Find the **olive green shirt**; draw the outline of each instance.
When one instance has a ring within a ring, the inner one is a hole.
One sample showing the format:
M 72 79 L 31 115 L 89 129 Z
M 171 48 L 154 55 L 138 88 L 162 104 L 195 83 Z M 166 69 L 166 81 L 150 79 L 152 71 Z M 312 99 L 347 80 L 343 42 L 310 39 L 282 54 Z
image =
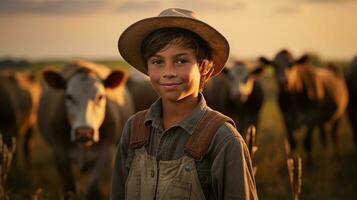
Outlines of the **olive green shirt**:
M 197 170 L 201 185 L 207 199 L 237 199 L 241 200 L 246 199 L 258 199 L 256 189 L 249 152 L 243 138 L 231 124 L 225 122 L 217 131 L 211 142 L 207 155 L 201 160 L 196 162 Z M 211 109 L 206 104 L 202 94 L 200 94 L 200 100 L 198 105 L 180 122 L 166 130 L 163 127 L 161 98 L 151 105 L 145 119 L 145 123 L 151 123 L 151 130 L 148 144 L 145 147 L 148 153 L 154 156 L 159 160 L 175 160 L 185 155 L 184 148 L 189 138 L 194 131 L 196 126 L 204 114 L 207 109 Z M 134 157 L 134 150 L 129 147 L 131 117 L 127 122 L 123 130 L 122 136 L 118 145 L 113 172 L 111 198 L 113 200 L 125 199 L 125 184 L 130 168 L 131 162 Z

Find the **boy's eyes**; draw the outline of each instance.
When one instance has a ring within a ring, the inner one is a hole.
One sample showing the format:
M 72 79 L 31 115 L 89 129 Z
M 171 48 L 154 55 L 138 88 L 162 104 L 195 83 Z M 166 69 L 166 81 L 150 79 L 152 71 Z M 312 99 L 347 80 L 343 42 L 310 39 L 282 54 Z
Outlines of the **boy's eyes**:
M 189 61 L 185 59 L 178 59 L 176 62 L 176 63 L 181 64 L 187 63 Z
M 165 61 L 162 59 L 153 59 L 149 60 L 149 63 L 155 65 L 160 65 L 164 63 Z M 179 64 L 185 64 L 191 61 L 188 60 L 190 59 L 182 58 L 178 58 L 180 59 L 176 59 L 174 62 L 174 63 Z
M 155 64 L 156 65 L 164 63 L 163 62 L 163 60 L 159 59 L 152 59 L 150 62 L 150 64 Z

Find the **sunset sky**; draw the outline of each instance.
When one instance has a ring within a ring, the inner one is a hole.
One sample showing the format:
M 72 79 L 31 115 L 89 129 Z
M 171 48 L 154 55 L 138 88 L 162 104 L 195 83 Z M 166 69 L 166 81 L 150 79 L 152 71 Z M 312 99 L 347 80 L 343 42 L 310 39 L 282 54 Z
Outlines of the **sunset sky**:
M 214 27 L 227 37 L 231 47 L 231 56 L 237 58 L 255 58 L 262 55 L 270 57 L 282 48 L 289 48 L 294 55 L 298 56 L 305 52 L 315 53 L 323 59 L 338 59 L 351 60 L 357 53 L 357 0 L 0 0 L 0 57 L 25 58 L 31 59 L 74 58 L 105 59 L 120 58 L 117 48 L 117 41 L 120 34 L 125 28 L 140 19 L 157 15 L 162 10 L 169 7 L 177 7 L 189 9 L 196 11 L 199 17 Z

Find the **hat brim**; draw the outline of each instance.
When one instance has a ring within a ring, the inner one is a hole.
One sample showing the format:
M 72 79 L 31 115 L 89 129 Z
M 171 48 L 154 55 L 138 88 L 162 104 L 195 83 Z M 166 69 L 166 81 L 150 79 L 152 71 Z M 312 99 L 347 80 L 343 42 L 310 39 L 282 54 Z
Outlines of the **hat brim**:
M 191 18 L 186 17 L 167 16 L 163 17 L 157 17 L 147 18 L 139 21 L 133 24 L 126 29 L 121 35 L 118 41 L 118 48 L 120 53 L 125 60 L 131 65 L 141 72 L 147 74 L 146 64 L 141 52 L 141 45 L 144 39 L 152 32 L 159 29 L 173 27 L 186 29 L 193 32 L 197 34 L 207 42 L 211 49 L 212 53 L 212 59 L 214 63 L 214 69 L 212 76 L 216 75 L 221 72 L 228 58 L 229 54 L 229 46 L 228 42 L 225 37 L 212 27 L 204 22 Z

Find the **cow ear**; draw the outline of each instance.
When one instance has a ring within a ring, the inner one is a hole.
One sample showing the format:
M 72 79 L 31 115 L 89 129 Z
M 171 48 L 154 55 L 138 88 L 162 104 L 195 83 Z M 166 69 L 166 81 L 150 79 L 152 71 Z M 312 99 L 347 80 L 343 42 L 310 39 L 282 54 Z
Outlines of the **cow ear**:
M 66 87 L 66 82 L 64 78 L 56 71 L 52 69 L 47 69 L 43 71 L 42 75 L 46 83 L 51 87 L 58 90 L 67 88 Z
M 251 74 L 249 75 L 257 76 L 261 75 L 264 71 L 265 67 L 265 65 L 261 65 L 257 67 L 249 73 Z
M 268 65 L 272 65 L 273 63 L 273 62 L 264 57 L 261 57 L 258 59 L 261 64 Z
M 305 55 L 304 55 L 294 62 L 296 64 L 305 64 L 307 61 L 308 63 L 309 57 L 306 53 Z
M 104 86 L 107 88 L 114 88 L 120 85 L 125 84 L 128 78 L 127 72 L 120 70 L 113 70 L 110 75 L 104 80 Z
M 226 67 L 224 67 L 221 72 L 221 73 L 226 75 L 227 73 L 228 75 L 228 68 Z

